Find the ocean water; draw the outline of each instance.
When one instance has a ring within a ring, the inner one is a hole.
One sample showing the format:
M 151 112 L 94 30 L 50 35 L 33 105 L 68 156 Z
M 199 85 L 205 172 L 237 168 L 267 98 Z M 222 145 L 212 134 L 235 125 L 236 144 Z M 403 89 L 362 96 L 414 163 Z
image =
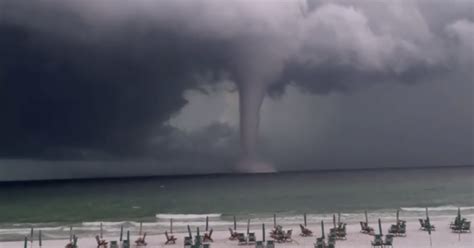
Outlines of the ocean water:
M 277 214 L 278 223 L 293 224 L 302 223 L 303 213 L 307 213 L 309 222 L 317 223 L 322 219 L 332 220 L 332 214 L 340 212 L 345 222 L 357 222 L 364 218 L 364 210 L 368 210 L 370 218 L 394 218 L 397 209 L 401 210 L 400 215 L 406 219 L 424 216 L 425 207 L 429 207 L 431 216 L 455 215 L 458 207 L 462 208 L 463 214 L 474 215 L 474 167 L 456 167 L 451 168 L 361 170 L 320 172 L 301 172 L 249 175 L 220 175 L 94 180 L 18 183 L 8 183 L 0 184 L 0 240 L 22 240 L 24 236 L 29 234 L 31 227 L 43 230 L 44 238 L 54 239 L 69 237 L 69 227 L 73 227 L 75 233 L 82 236 L 95 235 L 99 231 L 101 222 L 106 234 L 118 234 L 122 225 L 127 230 L 137 231 L 140 221 L 149 234 L 160 233 L 169 228 L 169 221 L 172 217 L 174 230 L 185 230 L 187 225 L 205 227 L 205 217 L 209 216 L 211 226 L 215 229 L 226 229 L 233 225 L 233 215 L 237 218 L 239 225 L 246 226 L 249 217 L 253 225 L 264 223 L 273 223 L 273 214 Z

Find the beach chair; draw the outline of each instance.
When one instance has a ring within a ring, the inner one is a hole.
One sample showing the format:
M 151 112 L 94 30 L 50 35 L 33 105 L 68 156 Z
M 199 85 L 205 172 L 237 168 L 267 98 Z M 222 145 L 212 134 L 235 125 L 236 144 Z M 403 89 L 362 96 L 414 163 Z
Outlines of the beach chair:
M 247 244 L 247 240 L 244 234 L 243 233 L 239 233 L 237 239 L 238 239 L 238 243 L 239 245 L 243 245 Z
M 229 228 L 230 234 L 229 240 L 234 240 L 238 238 L 238 233 L 232 230 L 232 228 Z
M 292 231 L 291 229 L 289 230 L 285 233 L 283 237 L 283 241 L 287 242 L 291 242 L 293 241 L 292 238 Z
M 335 248 L 335 241 L 331 241 L 333 242 L 328 242 L 327 246 L 325 247 L 330 248 Z
M 108 242 L 105 241 L 107 240 L 101 239 L 100 240 L 99 235 L 96 235 L 95 238 L 97 242 L 97 248 L 107 248 Z
M 206 242 L 213 242 L 212 236 L 213 230 L 212 228 L 209 233 L 205 233 L 203 239 L 204 244 Z
M 383 243 L 382 236 L 378 234 L 376 234 L 373 241 L 371 241 L 371 243 L 372 247 L 383 247 Z
M 173 236 L 175 235 L 168 235 L 168 233 L 169 232 L 165 231 L 165 235 L 167 240 L 166 239 L 165 245 L 170 244 L 175 244 L 177 239 L 177 238 Z
M 311 236 L 313 235 L 312 231 L 305 227 L 301 224 L 300 225 L 301 233 L 300 235 L 304 237 Z
M 252 244 L 256 242 L 256 238 L 255 233 L 249 233 L 248 236 L 248 244 Z
M 419 230 L 426 230 L 425 225 L 425 221 L 423 219 L 419 218 L 418 221 L 419 219 L 420 226 Z
M 192 246 L 193 244 L 192 238 L 188 236 L 187 235 L 184 239 L 184 245 L 185 247 Z
M 130 248 L 130 245 L 128 240 L 123 240 L 122 244 L 122 248 Z
M 119 248 L 118 242 L 116 241 L 110 241 L 110 248 Z
M 395 236 L 391 235 L 387 235 L 386 234 L 385 239 L 383 243 L 383 246 L 384 248 L 393 247 L 393 237 Z
M 273 240 L 268 240 L 266 246 L 266 248 L 275 248 L 275 245 Z
M 325 246 L 326 246 L 323 238 L 321 237 L 320 237 L 316 239 L 316 243 L 314 244 L 314 248 L 325 248 Z
M 255 246 L 255 248 L 265 248 L 263 241 L 256 241 Z
M 471 232 L 470 228 L 471 224 L 471 222 L 469 221 L 464 221 L 461 226 L 461 232 Z
M 208 244 L 203 244 L 203 248 L 210 248 L 210 244 L 206 243 Z
M 145 232 L 142 237 L 139 237 L 135 242 L 136 246 L 147 246 L 147 242 L 145 240 L 147 233 Z
M 369 225 L 365 222 L 360 222 L 361 228 L 361 232 L 367 234 L 372 234 L 374 233 L 374 229 L 372 227 L 368 226 Z

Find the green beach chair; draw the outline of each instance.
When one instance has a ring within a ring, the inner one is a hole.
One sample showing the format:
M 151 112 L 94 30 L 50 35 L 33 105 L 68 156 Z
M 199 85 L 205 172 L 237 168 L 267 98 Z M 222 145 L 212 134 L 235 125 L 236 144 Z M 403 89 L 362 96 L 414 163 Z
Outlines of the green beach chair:
M 256 238 L 255 233 L 249 233 L 248 236 L 248 243 L 251 244 L 255 243 L 256 242 Z
M 204 244 L 203 243 L 203 248 L 210 248 L 210 244 L 208 243 Z
M 184 246 L 187 247 L 192 246 L 193 244 L 192 238 L 187 236 L 184 238 Z
M 118 243 L 117 241 L 110 241 L 110 248 L 119 248 Z
M 383 243 L 383 246 L 384 248 L 393 247 L 393 237 L 395 236 L 391 235 L 387 235 L 386 234 L 385 239 Z
M 275 245 L 273 240 L 268 240 L 266 246 L 266 248 L 275 248 Z
M 130 245 L 129 240 L 124 240 L 122 244 L 122 248 L 130 248 Z
M 256 241 L 255 248 L 265 248 L 263 241 Z
M 383 244 L 382 235 L 378 234 L 376 234 L 373 241 L 371 241 L 371 246 L 374 247 L 383 247 Z
M 247 240 L 244 234 L 243 233 L 239 233 L 238 236 L 238 243 L 239 245 L 243 245 L 247 244 Z

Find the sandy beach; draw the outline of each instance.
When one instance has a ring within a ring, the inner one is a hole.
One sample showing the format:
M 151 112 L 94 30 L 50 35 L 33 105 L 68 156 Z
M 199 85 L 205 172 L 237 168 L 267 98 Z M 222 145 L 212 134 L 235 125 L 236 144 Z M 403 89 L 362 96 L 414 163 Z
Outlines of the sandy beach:
M 432 246 L 430 246 L 430 239 L 427 232 L 419 230 L 419 223 L 413 219 L 407 220 L 407 236 L 394 238 L 394 247 L 413 248 L 433 247 L 438 248 L 444 248 L 453 247 L 464 248 L 473 247 L 474 243 L 474 235 L 471 233 L 464 233 L 460 234 L 452 233 L 449 228 L 449 224 L 452 218 L 444 217 L 437 217 L 431 221 L 436 227 L 436 231 L 432 232 L 431 238 Z M 355 248 L 370 247 L 370 242 L 374 237 L 360 233 L 360 227 L 358 223 L 348 223 L 347 228 L 347 240 L 337 241 L 336 247 L 345 248 Z M 303 237 L 299 236 L 300 230 L 298 226 L 284 226 L 284 230 L 293 229 L 293 241 L 285 243 L 276 243 L 276 247 L 286 247 L 290 248 L 309 247 L 314 247 L 315 238 L 321 235 L 320 225 L 313 223 L 309 223 L 308 227 L 316 234 L 312 237 Z M 236 241 L 232 241 L 228 239 L 229 235 L 228 231 L 220 230 L 214 232 L 212 236 L 215 241 L 210 245 L 215 248 L 240 247 L 253 247 L 256 245 L 238 245 Z M 173 245 L 165 245 L 165 235 L 151 235 L 146 238 L 148 243 L 147 247 L 183 247 L 183 238 L 188 233 L 173 233 L 179 240 Z M 98 247 L 93 236 L 88 237 L 79 237 L 78 244 L 80 248 L 91 248 Z M 53 248 L 63 248 L 67 242 L 66 240 L 45 240 L 42 247 Z M 16 242 L 4 242 L 0 243 L 0 248 L 23 247 L 23 242 L 18 241 Z M 262 230 L 253 228 L 250 232 L 255 232 L 258 240 L 262 240 Z M 383 232 L 386 232 L 391 223 L 387 221 L 383 225 Z M 332 225 L 331 221 L 326 222 L 326 232 Z M 106 235 L 105 240 L 118 240 L 118 237 L 107 237 Z M 377 224 L 372 222 L 371 226 L 378 232 Z M 132 235 L 130 240 L 135 240 L 138 236 Z M 32 247 L 39 247 L 36 241 Z M 268 229 L 266 239 L 269 240 Z M 146 233 L 146 228 L 143 229 Z

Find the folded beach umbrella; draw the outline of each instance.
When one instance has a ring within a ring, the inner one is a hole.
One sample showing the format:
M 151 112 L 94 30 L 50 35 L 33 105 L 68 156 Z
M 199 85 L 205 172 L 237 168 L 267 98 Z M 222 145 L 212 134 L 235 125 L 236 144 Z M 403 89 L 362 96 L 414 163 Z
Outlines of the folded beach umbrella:
M 170 222 L 170 233 L 173 233 L 173 220 L 171 217 Z
M 205 230 L 207 233 L 208 229 L 209 222 L 209 218 L 207 215 L 206 217 L 206 225 Z
M 28 242 L 28 239 L 26 235 L 24 238 L 24 248 L 27 248 L 28 247 L 28 243 L 27 245 Z
M 382 237 L 383 234 L 382 231 L 382 227 L 381 220 L 379 217 L 378 221 L 379 227 L 379 233 Z
M 233 218 L 234 224 L 234 231 L 236 231 L 237 227 L 236 217 L 234 214 Z
M 127 230 L 127 242 L 129 246 L 130 244 L 130 232 L 131 231 Z
M 123 225 L 121 225 L 120 234 L 119 241 L 122 242 L 123 240 Z
M 262 223 L 262 239 L 264 243 L 265 241 L 265 225 L 266 224 Z
M 38 239 L 39 243 L 39 247 L 42 247 L 42 232 L 43 231 L 39 230 L 39 235 Z
M 248 219 L 247 226 L 247 234 L 249 234 L 250 230 L 250 219 Z
M 76 248 L 77 246 L 77 241 L 78 239 L 76 235 L 73 235 L 73 247 Z
M 368 217 L 367 210 L 365 210 L 365 216 L 366 224 L 368 224 Z
M 341 222 L 341 212 L 338 212 L 338 224 L 342 223 Z
M 72 242 L 73 240 L 72 241 L 73 237 L 72 230 L 72 226 L 70 226 L 70 234 L 69 232 L 70 236 L 69 241 Z
M 197 227 L 197 235 L 199 238 L 200 234 L 199 227 Z
M 333 215 L 333 225 L 335 229 L 336 227 L 336 217 L 334 213 Z
M 432 245 L 431 232 L 432 226 L 430 222 L 428 211 L 428 208 L 426 208 L 426 225 L 427 223 L 426 227 L 428 231 L 430 240 L 430 248 Z
M 399 220 L 399 211 L 397 208 L 396 217 L 396 222 L 398 226 Z
M 459 206 L 458 209 L 458 216 L 457 214 L 458 217 L 459 222 L 461 219 L 461 211 Z
M 277 224 L 276 223 L 276 214 L 273 215 L 274 226 L 276 229 Z
M 35 228 L 31 227 L 30 234 L 30 241 L 31 245 L 33 242 L 34 236 L 33 238 L 34 233 L 34 229 Z
M 307 224 L 307 217 L 305 212 L 304 214 L 304 225 L 306 228 Z
M 102 240 L 103 236 L 103 224 L 101 221 L 100 226 L 100 237 Z
M 322 235 L 322 239 L 326 238 L 325 237 L 324 225 L 324 221 L 322 219 L 321 221 L 321 225 Z
M 191 230 L 189 225 L 187 225 L 188 233 L 189 237 L 192 238 L 192 235 Z
M 139 234 L 141 237 L 142 233 L 142 224 L 144 223 L 140 222 L 139 229 Z

